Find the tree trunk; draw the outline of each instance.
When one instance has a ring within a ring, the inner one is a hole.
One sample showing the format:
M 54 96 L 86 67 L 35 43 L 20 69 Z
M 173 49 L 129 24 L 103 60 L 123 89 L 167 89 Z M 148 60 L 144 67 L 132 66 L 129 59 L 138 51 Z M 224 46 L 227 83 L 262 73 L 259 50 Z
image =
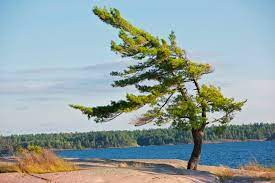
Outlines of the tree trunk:
M 197 165 L 199 161 L 201 152 L 203 138 L 204 132 L 203 134 L 203 129 L 192 129 L 192 133 L 194 145 L 192 153 L 187 166 L 187 169 L 196 170 L 197 170 Z

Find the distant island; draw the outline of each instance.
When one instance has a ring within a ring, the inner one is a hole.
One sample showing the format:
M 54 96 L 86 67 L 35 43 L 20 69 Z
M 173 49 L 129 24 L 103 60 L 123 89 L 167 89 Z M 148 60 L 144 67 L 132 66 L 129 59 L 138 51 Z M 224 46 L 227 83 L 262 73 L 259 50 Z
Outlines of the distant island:
M 8 136 L 0 136 L 0 154 L 11 154 L 19 147 L 25 147 L 29 145 L 37 145 L 45 148 L 56 149 L 74 149 L 97 148 L 123 147 L 136 146 L 160 145 L 171 144 L 193 143 L 190 131 L 184 131 L 170 128 L 168 129 L 156 129 L 146 130 L 124 131 L 102 131 L 98 132 L 72 133 L 39 134 L 14 135 Z M 231 125 L 224 129 L 223 133 L 220 133 L 220 128 L 216 127 L 209 127 L 205 129 L 205 133 L 204 140 L 211 143 L 215 142 L 236 141 L 275 140 L 275 124 L 259 123 L 254 124 L 242 125 Z

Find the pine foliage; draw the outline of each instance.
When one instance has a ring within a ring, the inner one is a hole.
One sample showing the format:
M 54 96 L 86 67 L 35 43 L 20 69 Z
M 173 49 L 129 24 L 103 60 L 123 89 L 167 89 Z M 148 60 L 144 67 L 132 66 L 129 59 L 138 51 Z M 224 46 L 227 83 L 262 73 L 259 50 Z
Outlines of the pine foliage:
M 224 125 L 230 122 L 233 118 L 235 112 L 240 111 L 245 101 L 236 102 L 233 98 L 226 98 L 218 87 L 211 85 L 200 83 L 202 77 L 213 72 L 211 65 L 206 63 L 198 63 L 193 61 L 188 58 L 185 50 L 179 47 L 176 41 L 176 36 L 173 31 L 168 35 L 168 40 L 161 39 L 133 25 L 121 16 L 120 12 L 116 9 L 109 9 L 95 7 L 92 12 L 104 22 L 117 29 L 118 29 L 121 42 L 111 41 L 111 50 L 122 57 L 130 58 L 136 63 L 121 71 L 115 71 L 110 74 L 116 78 L 112 85 L 114 87 L 121 87 L 134 86 L 139 92 L 139 96 L 131 93 L 126 95 L 125 99 L 117 101 L 111 101 L 110 105 L 87 107 L 80 105 L 70 105 L 72 108 L 80 110 L 84 114 L 98 122 L 104 122 L 109 121 L 124 113 L 128 113 L 147 106 L 148 110 L 134 124 L 138 126 L 151 122 L 161 125 L 164 123 L 171 123 L 174 127 L 192 129 L 203 128 L 208 124 L 213 123 L 218 123 Z M 217 113 L 218 118 L 207 118 L 207 113 Z

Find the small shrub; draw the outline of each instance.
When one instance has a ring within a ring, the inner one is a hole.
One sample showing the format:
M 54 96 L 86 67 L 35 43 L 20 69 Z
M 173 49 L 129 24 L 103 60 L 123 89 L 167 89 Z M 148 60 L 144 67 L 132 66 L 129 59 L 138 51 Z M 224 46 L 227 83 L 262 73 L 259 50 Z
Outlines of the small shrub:
M 35 146 L 31 146 L 26 149 L 19 149 L 17 156 L 17 165 L 20 172 L 27 173 L 47 173 L 51 172 L 70 171 L 78 169 L 73 164 L 62 159 L 55 155 L 52 151 L 40 148 L 41 147 Z

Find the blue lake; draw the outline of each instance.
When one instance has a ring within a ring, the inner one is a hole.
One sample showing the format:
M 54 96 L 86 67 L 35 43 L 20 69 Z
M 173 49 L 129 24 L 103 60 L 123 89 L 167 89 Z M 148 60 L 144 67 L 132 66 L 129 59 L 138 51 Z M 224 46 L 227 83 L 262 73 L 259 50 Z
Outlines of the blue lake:
M 204 144 L 203 146 L 201 159 L 200 164 L 211 165 L 223 165 L 231 167 L 238 167 L 241 165 L 255 160 L 259 163 L 265 166 L 275 166 L 275 141 L 265 141 L 263 142 L 233 142 L 210 144 Z M 95 158 L 118 159 L 175 159 L 188 160 L 191 153 L 193 145 L 191 144 L 183 144 L 179 145 L 148 146 L 140 147 L 118 148 L 93 149 L 77 150 L 67 150 L 57 151 L 57 154 L 62 157 L 71 158 Z

